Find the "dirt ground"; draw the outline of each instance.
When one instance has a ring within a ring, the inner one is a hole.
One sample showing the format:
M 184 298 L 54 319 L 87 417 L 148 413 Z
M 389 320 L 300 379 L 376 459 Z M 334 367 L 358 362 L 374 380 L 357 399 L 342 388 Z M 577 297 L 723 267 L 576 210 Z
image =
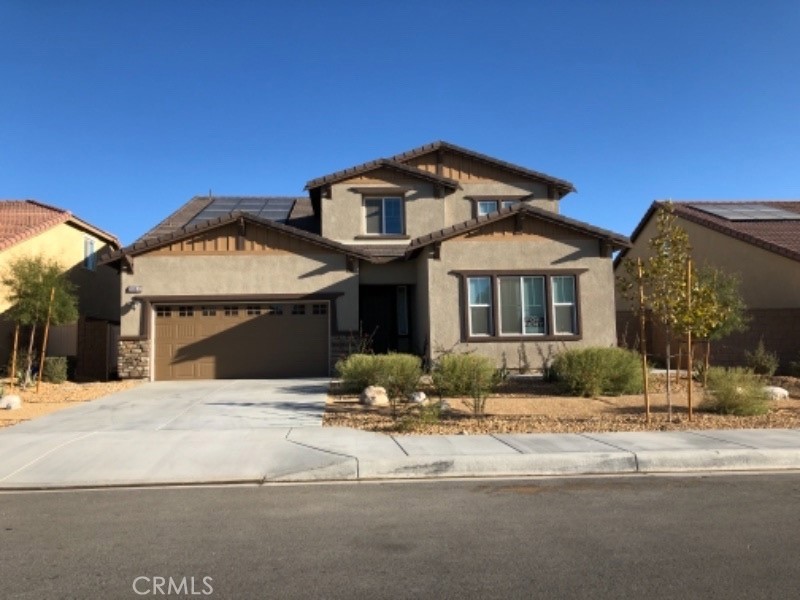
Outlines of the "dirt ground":
M 14 394 L 20 396 L 22 400 L 22 408 L 15 410 L 0 410 L 0 427 L 6 427 L 60 410 L 76 404 L 88 401 L 132 387 L 140 383 L 134 380 L 82 383 L 65 382 L 61 384 L 42 383 L 37 394 L 35 385 L 27 389 L 11 388 L 7 379 L 2 382 L 6 395 Z
M 742 417 L 712 414 L 702 411 L 703 388 L 695 383 L 693 387 L 693 419 L 688 420 L 686 380 L 672 385 L 673 417 L 669 419 L 663 377 L 651 382 L 651 424 L 645 422 L 644 400 L 642 395 L 587 398 L 554 395 L 554 386 L 540 382 L 519 383 L 502 393 L 487 398 L 484 418 L 472 417 L 466 401 L 462 399 L 446 399 L 451 408 L 436 421 L 422 418 L 415 407 L 403 406 L 398 419 L 392 419 L 388 409 L 361 406 L 355 396 L 329 396 L 324 422 L 327 426 L 345 426 L 374 431 L 426 434 L 464 434 L 545 432 L 568 433 L 622 431 L 762 428 L 800 428 L 800 379 L 776 378 L 772 383 L 788 389 L 791 395 L 787 400 L 772 401 L 770 413 L 762 416 Z

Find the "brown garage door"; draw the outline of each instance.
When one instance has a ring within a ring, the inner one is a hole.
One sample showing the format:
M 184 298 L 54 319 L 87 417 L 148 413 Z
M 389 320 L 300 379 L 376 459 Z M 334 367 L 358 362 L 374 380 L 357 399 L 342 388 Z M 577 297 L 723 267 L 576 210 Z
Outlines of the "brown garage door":
M 295 377 L 327 375 L 329 371 L 328 356 L 328 303 L 251 303 L 247 304 L 203 305 L 156 305 L 155 310 L 155 376 L 156 380 Z

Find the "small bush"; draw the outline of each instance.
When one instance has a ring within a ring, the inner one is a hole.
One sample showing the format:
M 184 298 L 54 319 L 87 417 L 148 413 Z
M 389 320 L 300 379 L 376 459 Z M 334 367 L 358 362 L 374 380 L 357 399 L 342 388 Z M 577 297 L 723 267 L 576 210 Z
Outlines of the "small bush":
M 370 354 L 351 354 L 346 358 L 337 362 L 335 367 L 337 372 L 343 381 L 345 389 L 352 392 L 360 392 L 369 385 L 380 385 L 379 381 L 383 379 L 381 372 L 383 366 L 379 361 L 378 356 Z
M 719 367 L 713 367 L 709 369 L 705 398 L 701 408 L 713 412 L 741 416 L 760 415 L 769 411 L 769 395 L 765 392 L 761 377 L 749 370 L 740 368 L 726 369 Z
M 798 353 L 796 360 L 789 363 L 789 376 L 800 378 L 800 353 Z
M 437 362 L 432 374 L 433 382 L 440 396 L 445 397 L 465 396 L 471 398 L 471 408 L 474 415 L 482 415 L 484 411 L 486 398 L 500 381 L 500 376 L 492 360 L 486 357 L 472 354 L 454 354 L 443 355 Z
M 44 360 L 44 365 L 42 373 L 42 380 L 46 382 L 58 384 L 63 383 L 67 378 L 67 357 L 46 357 Z
M 600 395 L 616 395 L 640 393 L 643 389 L 640 354 L 620 348 L 585 348 L 564 351 L 555 356 L 552 365 L 552 374 L 564 393 L 589 397 Z
M 378 384 L 386 389 L 392 411 L 392 416 L 396 416 L 396 406 L 399 401 L 408 399 L 418 386 L 422 371 L 420 358 L 410 354 L 393 353 L 385 355 L 378 355 L 376 358 L 380 367 L 378 371 L 379 380 Z
M 779 365 L 779 360 L 776 353 L 767 351 L 764 345 L 762 337 L 754 352 L 745 351 L 745 358 L 747 367 L 752 370 L 755 374 L 770 377 L 775 373 Z

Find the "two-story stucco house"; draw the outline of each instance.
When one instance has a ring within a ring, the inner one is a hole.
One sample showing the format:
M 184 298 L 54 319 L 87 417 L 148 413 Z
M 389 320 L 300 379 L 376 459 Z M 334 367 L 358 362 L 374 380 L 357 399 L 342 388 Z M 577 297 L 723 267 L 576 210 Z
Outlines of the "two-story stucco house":
M 409 351 L 433 360 L 442 349 L 466 349 L 490 356 L 500 364 L 505 354 L 510 368 L 516 367 L 519 345 L 524 343 L 532 368 L 538 367 L 539 349 L 616 344 L 612 252 L 629 244 L 627 238 L 559 215 L 560 200 L 574 189 L 571 183 L 441 141 L 387 158 L 373 161 L 308 181 L 308 197 L 195 197 L 131 245 L 106 258 L 121 270 L 122 308 L 119 374 L 123 376 L 162 379 L 329 375 L 336 360 L 348 352 L 359 335 L 370 337 L 374 351 Z
M 75 357 L 75 376 L 80 379 L 106 379 L 115 373 L 120 296 L 118 271 L 98 264 L 99 253 L 118 250 L 120 245 L 116 237 L 75 216 L 69 211 L 32 200 L 0 200 L 0 274 L 5 274 L 10 264 L 19 258 L 40 256 L 57 261 L 75 287 L 78 303 L 79 322 L 51 328 L 48 346 L 48 355 Z M 8 362 L 13 344 L 14 323 L 3 315 L 10 307 L 6 297 L 6 291 L 0 283 L 0 364 L 5 366 Z

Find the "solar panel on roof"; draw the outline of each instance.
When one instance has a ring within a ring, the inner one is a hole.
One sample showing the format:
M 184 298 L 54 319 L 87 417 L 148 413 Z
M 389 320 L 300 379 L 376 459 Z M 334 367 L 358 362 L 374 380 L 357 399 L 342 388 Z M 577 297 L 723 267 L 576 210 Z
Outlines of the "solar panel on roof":
M 286 222 L 288 219 L 295 201 L 293 198 L 228 198 L 216 198 L 187 223 L 187 226 L 194 225 L 211 219 L 223 217 L 235 211 L 242 212 L 273 221 Z
M 723 204 L 713 204 L 703 203 L 690 205 L 695 209 L 712 214 L 730 221 L 769 221 L 792 220 L 800 220 L 800 213 L 794 212 L 768 205 L 762 204 L 748 204 L 744 203 L 738 204 L 729 203 Z

